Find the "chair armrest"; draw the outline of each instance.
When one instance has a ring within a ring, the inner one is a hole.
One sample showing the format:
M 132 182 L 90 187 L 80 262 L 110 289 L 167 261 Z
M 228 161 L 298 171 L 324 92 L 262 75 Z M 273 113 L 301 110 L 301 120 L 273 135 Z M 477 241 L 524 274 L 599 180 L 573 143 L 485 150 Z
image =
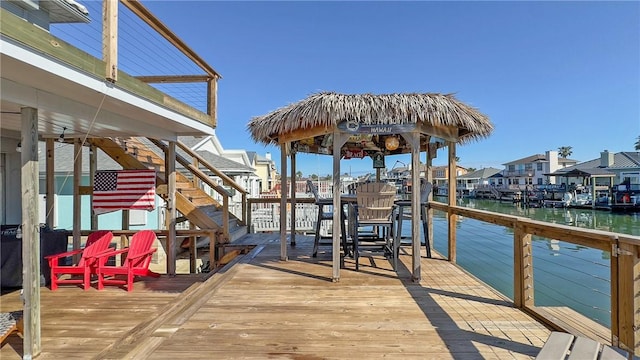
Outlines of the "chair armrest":
M 153 248 L 149 250 L 144 252 L 144 253 L 137 254 L 136 256 L 127 256 L 127 260 L 133 260 L 138 259 L 142 257 L 147 256 L 153 253 L 158 250 L 155 248 Z
M 129 251 L 129 248 L 125 248 L 117 250 L 113 248 L 108 249 L 92 256 L 94 258 L 106 258 L 120 254 L 124 253 Z
M 49 255 L 44 257 L 44 258 L 48 260 L 50 259 L 57 258 L 66 257 L 78 254 L 82 252 L 84 250 L 82 249 L 75 249 L 77 250 L 73 250 L 61 253 Z
M 372 210 L 390 210 L 394 208 L 395 207 L 391 206 L 389 207 L 367 207 L 367 209 Z
M 130 248 L 125 248 L 117 250 L 113 249 L 114 248 L 110 248 L 106 250 L 91 257 L 91 259 L 95 259 L 98 263 L 98 267 L 100 267 L 104 266 L 109 258 L 116 255 L 128 252 Z

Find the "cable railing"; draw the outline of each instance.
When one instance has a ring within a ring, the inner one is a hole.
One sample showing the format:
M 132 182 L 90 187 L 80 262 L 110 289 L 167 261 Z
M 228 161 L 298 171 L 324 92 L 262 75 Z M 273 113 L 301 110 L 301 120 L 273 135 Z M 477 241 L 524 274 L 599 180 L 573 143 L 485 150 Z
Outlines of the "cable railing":
M 586 336 L 613 344 L 627 350 L 635 351 L 635 315 L 638 311 L 638 304 L 635 299 L 640 279 L 639 263 L 640 237 L 606 231 L 586 229 L 534 220 L 520 216 L 507 215 L 435 202 L 430 202 L 430 210 L 433 220 L 434 247 L 454 262 L 514 300 L 515 306 L 527 311 L 556 329 L 582 331 Z M 511 273 L 512 282 L 505 287 L 505 273 Z M 449 221 L 455 222 L 456 226 L 448 226 Z
M 105 73 L 107 80 L 116 83 L 129 84 L 127 79 L 120 81 L 118 77 L 120 71 L 150 85 L 157 90 L 170 96 L 173 100 L 168 102 L 178 108 L 183 104 L 209 116 L 207 123 L 216 126 L 217 81 L 221 76 L 191 49 L 159 19 L 154 16 L 141 2 L 134 0 L 104 0 L 83 2 L 89 13 L 89 23 L 73 23 L 51 24 L 49 31 L 52 35 L 105 62 L 107 69 Z M 107 40 L 110 36 L 116 39 L 111 41 Z

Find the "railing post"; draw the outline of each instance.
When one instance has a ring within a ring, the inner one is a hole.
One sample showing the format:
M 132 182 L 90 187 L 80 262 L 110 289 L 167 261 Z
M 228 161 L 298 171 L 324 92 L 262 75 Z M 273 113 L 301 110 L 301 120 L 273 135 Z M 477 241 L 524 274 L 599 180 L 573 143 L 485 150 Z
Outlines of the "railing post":
M 229 198 L 228 194 L 224 194 L 223 197 L 223 227 L 224 235 L 226 239 L 225 241 L 231 241 L 230 237 L 229 224 L 229 217 L 230 219 L 229 210 Z
M 248 220 L 249 222 L 250 214 L 250 207 L 248 207 L 247 200 L 247 195 L 246 193 L 242 193 L 242 205 L 241 203 L 242 209 L 242 214 L 243 218 L 241 220 L 243 224 L 244 225 L 248 227 L 249 225 Z
M 111 82 L 116 82 L 118 73 L 118 1 L 113 1 L 103 0 L 103 47 L 103 52 L 102 56 L 106 66 L 105 73 L 105 78 Z
M 252 207 L 252 203 L 251 199 L 246 199 L 246 197 L 242 204 L 246 204 L 246 206 L 243 205 L 243 211 L 246 211 L 245 220 L 246 220 L 245 224 L 247 227 L 247 233 L 252 233 L 251 226 L 251 221 L 252 221 L 251 217 Z
M 532 236 L 526 232 L 522 223 L 516 222 L 514 229 L 514 303 L 517 308 L 524 308 L 534 306 L 534 300 L 532 250 Z
M 640 354 L 640 344 L 638 343 L 640 327 L 640 315 L 638 312 L 640 305 L 640 300 L 638 295 L 640 292 L 640 269 L 639 246 L 632 243 L 619 240 L 617 248 L 617 254 L 612 254 L 618 257 L 618 318 L 617 322 L 618 324 L 619 347 L 635 354 L 636 355 Z

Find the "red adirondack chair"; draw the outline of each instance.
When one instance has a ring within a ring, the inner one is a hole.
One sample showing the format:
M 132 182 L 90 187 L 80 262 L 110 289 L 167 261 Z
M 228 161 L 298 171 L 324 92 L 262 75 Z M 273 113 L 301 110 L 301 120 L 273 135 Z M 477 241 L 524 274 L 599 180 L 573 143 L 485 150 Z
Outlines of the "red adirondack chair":
M 107 230 L 101 230 L 91 233 L 88 237 L 84 248 L 47 256 L 44 258 L 48 260 L 51 271 L 51 290 L 56 290 L 59 284 L 83 284 L 84 290 L 88 290 L 90 286 L 91 274 L 96 274 L 97 266 L 94 256 L 108 250 L 113 234 Z M 77 254 L 82 254 L 78 264 L 74 265 L 58 265 L 61 258 L 72 256 Z M 76 275 L 83 275 L 82 279 L 76 278 L 62 279 L 57 276 L 65 274 Z
M 98 262 L 98 290 L 104 289 L 104 285 L 126 285 L 129 292 L 133 290 L 133 282 L 135 276 L 147 276 L 158 277 L 161 275 L 149 270 L 149 267 L 153 254 L 157 249 L 151 248 L 156 238 L 154 231 L 148 230 L 142 230 L 133 235 L 128 248 L 107 252 L 97 256 Z M 126 254 L 126 258 L 121 266 L 111 266 L 106 263 L 108 258 L 119 254 Z M 126 280 L 116 278 L 117 275 L 126 275 Z

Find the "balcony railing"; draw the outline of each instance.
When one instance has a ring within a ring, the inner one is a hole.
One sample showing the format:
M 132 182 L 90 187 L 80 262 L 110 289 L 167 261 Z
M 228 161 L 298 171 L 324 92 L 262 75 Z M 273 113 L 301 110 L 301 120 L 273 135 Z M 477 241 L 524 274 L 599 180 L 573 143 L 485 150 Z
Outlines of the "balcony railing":
M 122 88 L 144 98 L 208 125 L 216 127 L 217 99 L 217 80 L 221 77 L 214 69 L 138 1 L 128 0 L 115 1 L 104 0 L 83 2 L 89 11 L 90 23 L 51 24 L 48 31 L 32 24 L 4 9 L 0 9 L 1 23 L 0 32 L 3 36 L 28 46 L 37 52 L 58 60 L 73 67 L 113 83 Z

